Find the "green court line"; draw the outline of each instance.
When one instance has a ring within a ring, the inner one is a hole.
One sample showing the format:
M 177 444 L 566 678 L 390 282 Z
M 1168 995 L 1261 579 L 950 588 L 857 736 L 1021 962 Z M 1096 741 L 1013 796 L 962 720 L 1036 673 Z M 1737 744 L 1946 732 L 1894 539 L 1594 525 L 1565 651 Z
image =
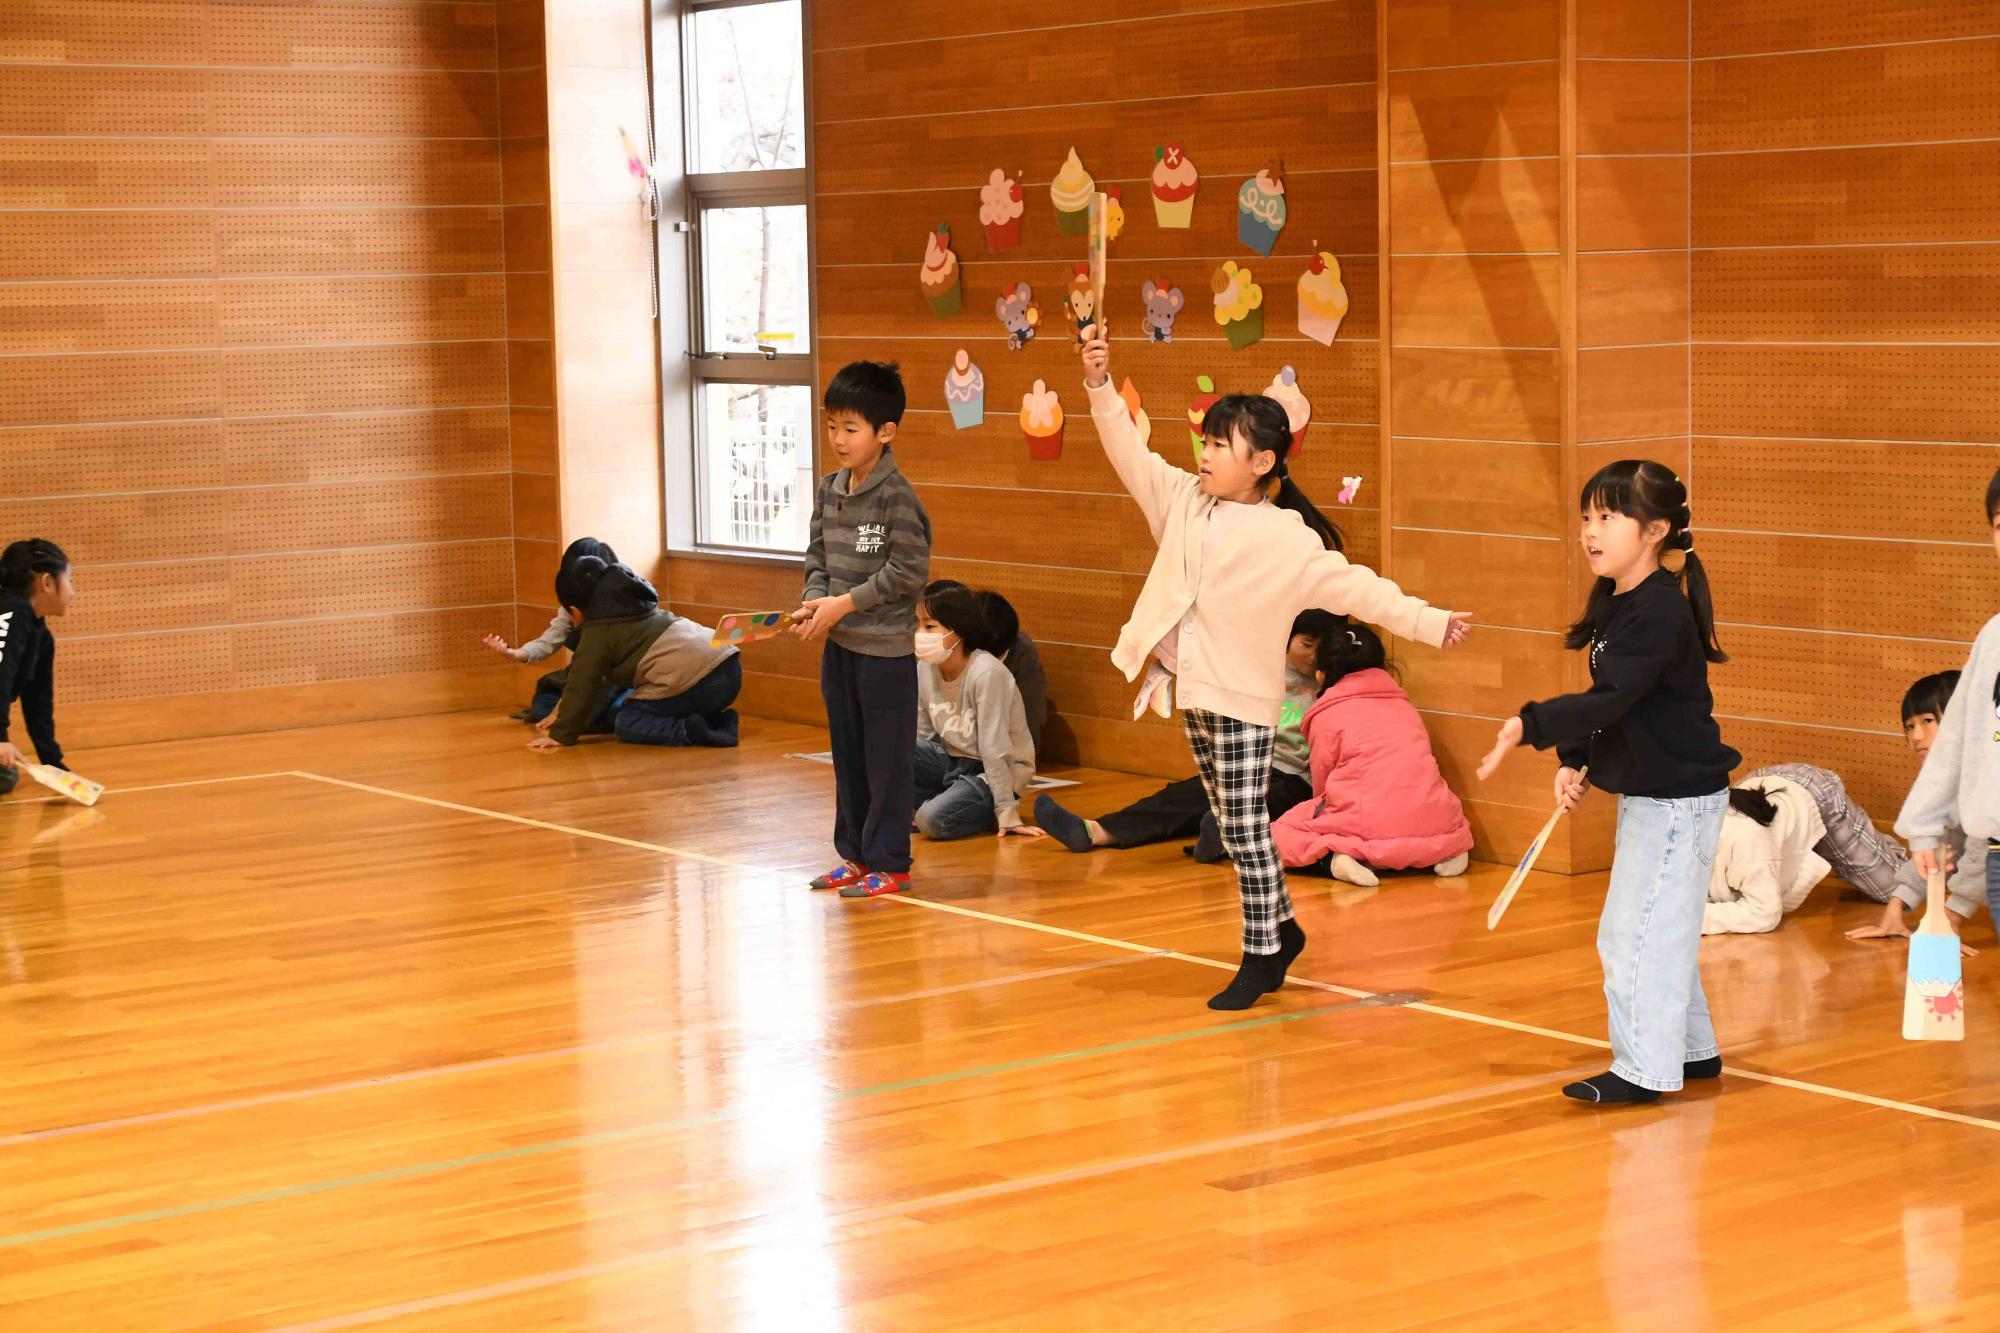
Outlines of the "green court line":
M 726 1122 L 740 1117 L 745 1112 L 729 1110 L 538 1142 L 499 1150 L 413 1164 L 320 1181 L 284 1186 L 214 1200 L 149 1210 L 0 1236 L 0 1250 L 115 1229 L 306 1197 L 351 1187 L 393 1182 L 577 1149 L 612 1144 Z M 1294 1022 L 1365 1005 L 1362 1001 L 1347 1001 L 1207 1026 L 1150 1035 L 1106 1044 L 836 1091 L 830 1100 L 844 1102 L 1147 1049 L 1215 1035 L 1255 1030 Z

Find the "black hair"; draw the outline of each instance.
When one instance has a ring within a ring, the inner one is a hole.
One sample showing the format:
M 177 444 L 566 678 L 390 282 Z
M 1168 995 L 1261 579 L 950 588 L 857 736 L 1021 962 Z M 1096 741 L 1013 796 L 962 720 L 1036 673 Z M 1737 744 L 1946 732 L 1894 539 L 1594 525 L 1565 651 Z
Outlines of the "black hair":
M 1273 504 L 1296 512 L 1328 550 L 1343 551 L 1343 540 L 1337 527 L 1309 499 L 1289 476 L 1287 460 L 1293 446 L 1292 430 L 1284 406 L 1266 395 L 1236 393 L 1223 396 L 1208 408 L 1201 427 L 1203 438 L 1231 442 L 1239 430 L 1253 455 L 1259 451 L 1276 453 L 1277 459 L 1265 482 Z
M 1909 687 L 1901 702 L 1901 720 L 1906 725 L 1918 715 L 1927 713 L 1941 719 L 1961 677 L 1962 672 L 1958 668 L 1923 676 Z
M 1307 636 L 1316 643 L 1324 642 L 1328 636 L 1346 623 L 1346 617 L 1318 608 L 1308 608 L 1296 616 L 1291 628 L 1290 637 Z
M 1672 470 L 1652 460 L 1622 460 L 1599 469 L 1583 487 L 1579 502 L 1581 511 L 1598 509 L 1628 516 L 1645 526 L 1656 520 L 1667 522 L 1669 530 L 1661 547 L 1662 567 L 1673 573 L 1692 607 L 1705 656 L 1713 664 L 1729 660 L 1717 642 L 1710 589 L 1703 565 L 1695 554 L 1687 487 Z M 1609 615 L 1616 584 L 1609 577 L 1595 580 L 1583 615 L 1566 631 L 1565 646 L 1575 650 L 1589 645 Z
M 997 658 L 1011 650 L 1020 633 L 1019 616 L 1009 601 L 999 592 L 992 590 L 982 590 L 977 595 L 987 630 L 987 643 L 980 645 Z
M 1321 693 L 1331 688 L 1346 675 L 1362 670 L 1387 668 L 1386 650 L 1382 640 L 1370 626 L 1359 622 L 1350 621 L 1337 627 L 1319 640 L 1316 656 L 1316 666 L 1321 675 Z
M 560 567 L 555 580 L 555 591 L 559 604 L 566 608 L 583 609 L 588 603 L 590 596 L 611 566 L 606 560 L 594 555 L 585 555 Z
M 50 541 L 38 537 L 12 542 L 0 556 L 0 590 L 23 594 L 29 592 L 37 575 L 46 574 L 58 579 L 71 565 L 63 550 Z
M 931 618 L 956 635 L 967 652 L 985 648 L 989 642 L 990 630 L 978 596 L 962 583 L 955 580 L 937 580 L 925 585 L 918 599 Z
M 559 568 L 568 566 L 585 556 L 593 556 L 604 562 L 607 566 L 618 563 L 618 557 L 609 544 L 592 537 L 581 537 L 571 542 L 565 549 L 560 559 Z
M 822 398 L 825 412 L 846 411 L 856 413 L 878 432 L 884 425 L 900 422 L 906 407 L 906 393 L 897 363 L 858 361 L 842 366 L 829 383 Z
M 1731 787 L 1728 792 L 1728 803 L 1730 809 L 1749 818 L 1760 826 L 1769 828 L 1776 815 L 1776 807 L 1764 788 L 1751 788 Z
M 1986 488 L 1985 501 L 1987 520 L 1990 525 L 2000 511 L 2000 470 L 1996 470 Z

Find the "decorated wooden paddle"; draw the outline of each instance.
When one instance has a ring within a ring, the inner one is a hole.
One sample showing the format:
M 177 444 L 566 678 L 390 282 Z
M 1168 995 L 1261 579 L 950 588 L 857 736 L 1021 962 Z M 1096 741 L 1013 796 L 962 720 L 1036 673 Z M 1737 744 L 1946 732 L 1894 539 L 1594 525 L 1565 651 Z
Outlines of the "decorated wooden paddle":
M 1089 266 L 1088 271 L 1092 292 L 1092 316 L 1101 330 L 1105 323 L 1104 298 L 1108 249 L 1108 199 L 1103 192 L 1092 194 L 1088 212 L 1089 250 Z
M 792 623 L 794 613 L 781 611 L 750 613 L 732 613 L 722 617 L 712 635 L 711 645 L 715 647 L 736 646 L 773 637 L 785 631 Z
M 1529 872 L 1533 867 L 1558 823 L 1570 806 L 1566 804 L 1558 804 L 1557 808 L 1530 844 L 1489 911 L 1487 925 L 1489 931 L 1495 929 Z M 1578 772 L 1578 781 L 1585 780 L 1589 771 L 1587 767 Z
M 1923 1041 L 1957 1041 L 1965 1038 L 1964 991 L 1959 940 L 1947 917 L 1945 877 L 1939 867 L 1928 878 L 1926 911 L 1910 941 L 1902 1032 L 1905 1039 Z
M 62 769 L 37 763 L 24 763 L 23 770 L 36 782 L 84 806 L 94 806 L 105 789 L 103 785 Z

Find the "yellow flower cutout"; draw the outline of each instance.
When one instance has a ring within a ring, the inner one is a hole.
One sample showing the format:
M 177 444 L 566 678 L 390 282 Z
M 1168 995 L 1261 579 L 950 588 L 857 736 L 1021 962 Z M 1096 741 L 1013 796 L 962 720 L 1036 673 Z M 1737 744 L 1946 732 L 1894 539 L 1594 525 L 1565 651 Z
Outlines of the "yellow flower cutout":
M 1233 261 L 1227 261 L 1213 274 L 1214 314 L 1216 323 L 1221 326 L 1247 318 L 1252 311 L 1261 307 L 1263 296 L 1261 287 L 1254 282 L 1252 270 L 1241 268 Z

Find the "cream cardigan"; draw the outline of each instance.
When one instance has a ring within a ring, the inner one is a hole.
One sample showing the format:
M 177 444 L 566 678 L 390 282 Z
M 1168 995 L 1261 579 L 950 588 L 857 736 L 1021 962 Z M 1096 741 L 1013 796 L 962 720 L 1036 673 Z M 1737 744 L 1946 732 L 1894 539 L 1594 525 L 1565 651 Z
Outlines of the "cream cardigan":
M 1256 725 L 1276 727 L 1283 702 L 1285 654 L 1292 622 L 1300 611 L 1315 607 L 1355 617 L 1415 641 L 1441 647 L 1449 627 L 1449 614 L 1403 592 L 1395 583 L 1328 550 L 1293 511 L 1261 504 L 1217 543 L 1204 570 L 1204 537 L 1210 511 L 1219 502 L 1201 491 L 1197 477 L 1150 452 L 1118 391 L 1107 383 L 1087 390 L 1104 453 L 1144 514 L 1158 547 L 1149 575 L 1111 657 L 1129 681 L 1137 678 L 1154 647 L 1179 623 L 1178 702 L 1185 708 L 1214 712 Z

